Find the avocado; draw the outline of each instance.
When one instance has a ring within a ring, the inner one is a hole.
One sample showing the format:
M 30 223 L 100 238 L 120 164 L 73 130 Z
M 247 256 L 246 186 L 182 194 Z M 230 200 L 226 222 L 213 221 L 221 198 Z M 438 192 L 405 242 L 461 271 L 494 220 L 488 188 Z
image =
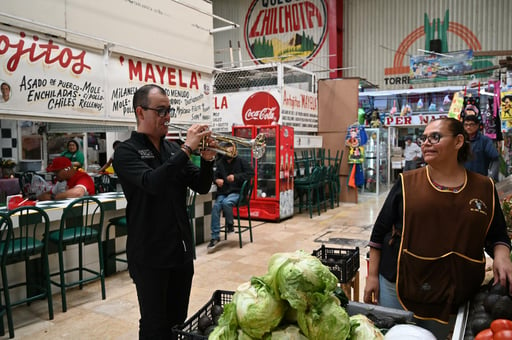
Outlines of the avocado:
M 476 294 L 475 295 L 472 300 L 472 303 L 476 305 L 477 304 L 482 304 L 484 300 L 488 295 L 488 292 L 486 291 L 481 291 Z
M 486 312 L 489 313 L 491 313 L 495 304 L 501 296 L 497 294 L 489 294 L 484 300 L 483 304 Z
M 508 295 L 508 289 L 506 286 L 502 286 L 498 281 L 498 283 L 490 287 L 489 292 L 491 294 L 497 294 L 501 296 L 502 296 Z
M 491 314 L 494 320 L 495 319 L 505 319 L 512 320 L 512 299 L 508 296 L 501 296 L 496 302 L 492 309 Z
M 490 315 L 486 313 L 476 313 L 472 318 L 470 322 L 470 328 L 473 334 L 477 334 L 481 331 L 485 329 L 490 327 L 491 322 L 493 321 Z
M 211 313 L 213 319 L 218 318 L 222 314 L 224 309 L 223 308 L 222 306 L 216 304 L 212 306 Z
M 205 336 L 209 336 L 212 331 L 213 333 L 213 330 L 218 326 L 211 324 L 213 325 L 211 325 L 205 329 L 204 334 Z
M 470 310 L 470 314 L 475 314 L 483 312 L 485 312 L 485 308 L 483 304 L 483 302 L 479 302 L 481 303 L 473 304 L 472 303 Z
M 198 321 L 198 329 L 202 332 L 204 333 L 206 329 L 212 325 L 213 325 L 213 321 L 207 315 L 203 315 L 205 316 L 200 317 Z

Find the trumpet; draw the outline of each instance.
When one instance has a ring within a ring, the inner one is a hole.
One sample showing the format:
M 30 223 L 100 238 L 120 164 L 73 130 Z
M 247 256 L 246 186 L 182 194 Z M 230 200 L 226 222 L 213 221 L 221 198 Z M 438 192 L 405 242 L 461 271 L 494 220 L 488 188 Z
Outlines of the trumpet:
M 229 146 L 217 146 L 213 147 L 208 145 L 206 139 L 202 140 L 197 151 L 211 150 L 229 157 L 233 158 L 238 155 L 238 151 L 237 144 L 245 146 L 251 149 L 254 158 L 257 159 L 261 158 L 264 154 L 266 149 L 266 138 L 264 134 L 260 133 L 254 139 L 250 139 L 233 136 L 227 136 L 215 133 L 211 133 L 211 137 L 214 139 L 220 144 L 221 142 L 229 144 Z M 189 127 L 167 122 L 166 126 L 182 131 L 187 131 Z M 232 151 L 227 149 L 232 146 Z

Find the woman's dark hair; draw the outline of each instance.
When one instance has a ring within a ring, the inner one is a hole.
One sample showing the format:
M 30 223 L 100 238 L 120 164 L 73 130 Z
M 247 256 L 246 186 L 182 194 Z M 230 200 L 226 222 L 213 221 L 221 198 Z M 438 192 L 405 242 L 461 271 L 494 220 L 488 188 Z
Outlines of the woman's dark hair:
M 117 140 L 113 142 L 113 147 L 114 149 L 122 142 L 120 140 Z
M 438 119 L 445 122 L 447 126 L 449 131 L 455 136 L 461 134 L 464 138 L 464 143 L 462 147 L 458 150 L 457 159 L 458 163 L 464 163 L 471 158 L 472 154 L 471 153 L 471 147 L 470 143 L 469 138 L 465 130 L 464 131 L 463 123 L 457 119 L 453 118 L 443 117 Z
M 147 107 L 149 103 L 148 102 L 148 95 L 151 90 L 155 88 L 159 89 L 160 93 L 164 95 L 166 95 L 166 94 L 165 90 L 161 87 L 155 84 L 148 84 L 138 88 L 133 97 L 133 108 L 135 112 L 138 106 L 143 106 Z
M 69 140 L 67 143 L 67 147 L 69 147 L 70 143 L 76 144 L 75 145 L 78 151 L 79 149 L 79 145 L 77 141 L 73 140 Z

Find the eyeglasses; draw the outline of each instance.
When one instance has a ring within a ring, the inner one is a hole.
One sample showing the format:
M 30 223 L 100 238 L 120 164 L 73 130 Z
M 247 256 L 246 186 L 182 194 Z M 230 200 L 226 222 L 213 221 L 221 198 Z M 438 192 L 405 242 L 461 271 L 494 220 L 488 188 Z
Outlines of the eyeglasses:
M 427 136 L 428 135 L 420 135 L 418 138 L 420 145 L 422 145 L 428 140 L 429 143 L 433 145 L 439 143 L 441 138 L 447 137 L 448 136 L 444 136 L 436 132 L 435 132 L 431 134 Z
M 478 125 L 479 124 L 477 124 L 473 122 L 467 122 L 462 125 L 465 127 L 474 127 Z
M 164 117 L 169 114 L 172 115 L 174 115 L 175 111 L 175 109 L 170 107 L 157 108 L 153 108 L 144 106 L 140 106 L 145 110 L 152 110 L 156 112 L 159 117 Z

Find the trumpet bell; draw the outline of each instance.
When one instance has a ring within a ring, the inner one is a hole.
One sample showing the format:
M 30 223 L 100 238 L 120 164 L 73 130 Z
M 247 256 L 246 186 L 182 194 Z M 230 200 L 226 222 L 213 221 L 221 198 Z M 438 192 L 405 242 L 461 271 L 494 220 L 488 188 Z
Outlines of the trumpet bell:
M 254 158 L 257 159 L 261 158 L 264 154 L 266 150 L 266 138 L 264 134 L 259 134 L 253 139 L 242 138 L 242 137 L 229 136 L 212 133 L 211 136 L 219 144 L 222 142 L 230 144 L 231 148 L 220 146 L 210 147 L 204 138 L 199 146 L 199 151 L 207 150 L 211 150 L 216 152 L 233 158 L 238 155 L 237 144 L 245 146 L 251 149 Z M 178 130 L 184 131 L 188 130 L 188 127 L 176 124 L 166 123 L 167 126 Z
M 254 146 L 252 149 L 254 158 L 259 159 L 263 156 L 266 150 L 266 138 L 264 134 L 258 134 L 253 141 L 254 141 Z

